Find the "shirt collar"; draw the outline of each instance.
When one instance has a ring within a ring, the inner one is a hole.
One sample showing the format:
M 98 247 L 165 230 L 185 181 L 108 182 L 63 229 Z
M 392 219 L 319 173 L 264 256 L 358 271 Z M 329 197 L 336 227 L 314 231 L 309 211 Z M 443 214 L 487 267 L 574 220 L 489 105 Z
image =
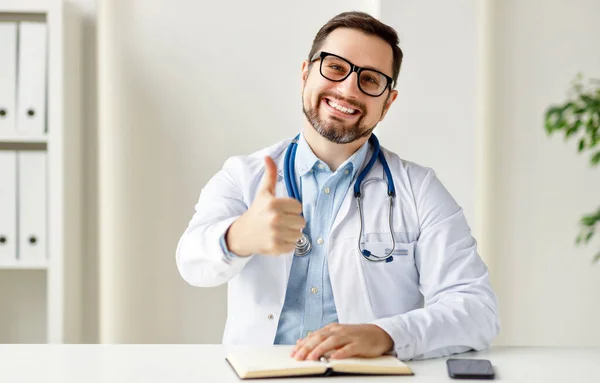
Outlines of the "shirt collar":
M 320 160 L 314 153 L 304 138 L 304 133 L 302 132 L 298 140 L 298 147 L 296 153 L 295 166 L 297 174 L 301 177 L 313 169 L 317 169 L 318 165 L 322 164 L 326 170 L 330 170 L 327 164 Z M 352 178 L 354 178 L 358 170 L 361 169 L 367 153 L 368 151 L 369 143 L 367 140 L 354 154 L 339 166 L 338 171 L 349 169 L 352 173 Z

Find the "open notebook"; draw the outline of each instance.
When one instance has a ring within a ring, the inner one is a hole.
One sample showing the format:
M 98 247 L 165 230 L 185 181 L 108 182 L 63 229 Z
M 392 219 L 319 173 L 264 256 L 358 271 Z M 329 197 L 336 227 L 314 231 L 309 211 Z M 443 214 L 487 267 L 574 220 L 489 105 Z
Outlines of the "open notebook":
M 308 361 L 298 361 L 290 356 L 293 346 L 274 346 L 270 348 L 247 349 L 233 351 L 228 354 L 226 359 L 240 378 L 245 379 L 318 375 L 322 376 L 340 374 L 400 375 L 413 375 L 412 370 L 404 363 L 391 355 L 386 355 L 374 358 L 350 358 L 338 360 Z

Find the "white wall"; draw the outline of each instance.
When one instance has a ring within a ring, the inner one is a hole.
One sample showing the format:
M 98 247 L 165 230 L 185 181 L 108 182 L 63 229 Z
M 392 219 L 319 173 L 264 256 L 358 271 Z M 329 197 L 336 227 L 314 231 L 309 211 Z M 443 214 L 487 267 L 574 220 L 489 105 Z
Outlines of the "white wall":
M 576 142 L 565 143 L 562 137 L 547 138 L 543 128 L 543 113 L 550 104 L 564 101 L 570 83 L 579 70 L 590 76 L 600 77 L 600 3 L 596 0 L 532 0 L 528 1 L 505 0 L 494 2 L 493 84 L 493 145 L 492 225 L 488 229 L 493 239 L 494 258 L 493 281 L 499 296 L 503 330 L 497 342 L 505 344 L 574 345 L 600 345 L 600 264 L 591 266 L 591 257 L 598 251 L 600 240 L 587 248 L 575 248 L 574 241 L 579 229 L 577 223 L 580 216 L 600 206 L 600 169 L 590 169 L 588 158 L 576 154 Z
M 464 210 L 471 227 L 475 221 L 475 147 L 477 115 L 477 66 L 479 50 L 477 44 L 477 0 L 455 0 L 451 1 L 429 0 L 383 0 L 381 8 L 381 19 L 395 28 L 400 35 L 400 45 L 405 56 L 398 82 L 398 98 L 385 119 L 380 125 L 379 133 L 385 145 L 406 159 L 433 168 L 437 175 Z

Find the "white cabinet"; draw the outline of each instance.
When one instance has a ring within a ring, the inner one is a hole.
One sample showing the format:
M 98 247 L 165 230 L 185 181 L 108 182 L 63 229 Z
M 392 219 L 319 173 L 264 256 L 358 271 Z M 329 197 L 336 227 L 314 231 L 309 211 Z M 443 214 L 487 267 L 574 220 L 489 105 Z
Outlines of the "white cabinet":
M 47 26 L 45 21 L 19 21 L 18 26 L 18 64 L 16 89 L 17 87 L 17 107 L 16 130 L 17 135 L 28 136 L 44 136 L 46 128 L 46 78 Z
M 17 253 L 17 188 L 16 184 L 17 178 L 16 151 L 10 150 L 0 151 L 0 249 L 0 264 L 6 264 L 13 261 Z
M 16 109 L 16 87 L 17 65 L 17 23 L 12 21 L 0 21 L 0 136 L 11 136 L 16 135 L 16 127 L 15 123 Z
M 76 343 L 81 340 L 80 263 L 82 248 L 81 169 L 80 98 L 80 40 L 81 32 L 79 16 L 61 0 L 2 0 L 0 4 L 0 324 L 0 343 Z

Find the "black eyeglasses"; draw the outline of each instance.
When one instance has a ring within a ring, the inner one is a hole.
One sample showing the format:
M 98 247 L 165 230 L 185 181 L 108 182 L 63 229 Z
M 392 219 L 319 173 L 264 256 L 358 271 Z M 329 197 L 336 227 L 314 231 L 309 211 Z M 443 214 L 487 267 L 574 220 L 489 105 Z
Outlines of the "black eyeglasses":
M 378 97 L 382 95 L 388 87 L 392 85 L 393 79 L 385 74 L 373 69 L 363 68 L 355 65 L 344 58 L 331 53 L 321 51 L 312 58 L 311 63 L 320 59 L 320 74 L 325 78 L 331 81 L 338 82 L 343 81 L 355 71 L 357 74 L 357 85 L 362 92 L 373 97 Z

